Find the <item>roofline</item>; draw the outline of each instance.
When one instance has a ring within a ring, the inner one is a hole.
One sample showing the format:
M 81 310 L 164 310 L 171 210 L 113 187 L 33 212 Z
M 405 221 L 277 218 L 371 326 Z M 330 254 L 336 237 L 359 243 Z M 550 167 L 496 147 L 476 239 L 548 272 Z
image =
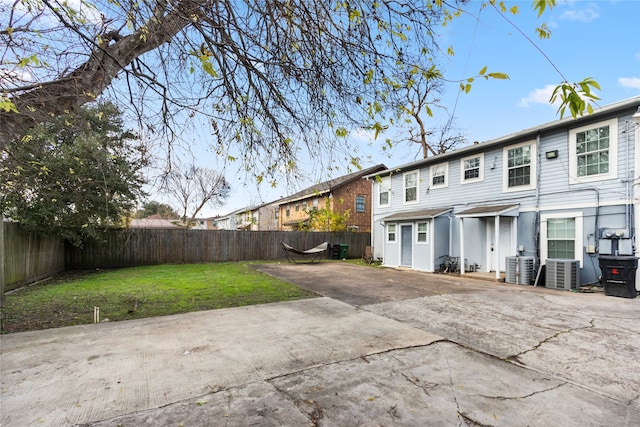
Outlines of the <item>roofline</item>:
M 357 180 L 367 178 L 368 174 L 366 174 L 366 170 L 371 170 L 377 168 L 385 168 L 385 164 L 378 164 L 353 173 L 351 174 L 354 176 L 334 186 L 323 189 L 317 189 L 325 184 L 327 184 L 334 180 L 341 178 L 341 177 L 334 178 L 311 186 L 301 191 L 305 193 L 297 197 L 285 197 L 276 202 L 281 205 L 306 199 L 315 196 L 319 196 L 326 193 L 330 193 L 336 189 L 340 188 Z M 310 190 L 307 193 L 306 190 Z
M 507 142 L 517 140 L 525 140 L 536 136 L 540 133 L 568 127 L 577 127 L 586 122 L 600 120 L 600 116 L 605 116 L 610 114 L 640 106 L 640 96 L 636 96 L 595 109 L 591 115 L 583 116 L 575 119 L 571 117 L 560 119 L 493 139 L 463 147 L 459 149 L 424 159 L 419 160 L 365 176 L 364 178 L 369 179 L 380 176 L 384 176 L 408 170 L 412 170 L 424 165 L 439 163 L 446 159 L 458 157 L 478 151 L 483 151 L 491 147 L 503 145 Z

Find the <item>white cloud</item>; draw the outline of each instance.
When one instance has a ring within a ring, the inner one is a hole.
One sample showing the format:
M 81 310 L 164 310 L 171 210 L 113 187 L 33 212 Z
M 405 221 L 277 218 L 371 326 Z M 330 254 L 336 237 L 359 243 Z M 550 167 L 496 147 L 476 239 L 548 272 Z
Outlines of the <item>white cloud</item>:
M 585 3 L 572 3 L 570 6 L 573 8 L 563 11 L 559 18 L 563 20 L 576 21 L 584 23 L 588 23 L 593 21 L 599 17 L 599 8 L 597 4 L 593 3 L 587 3 L 585 7 L 579 8 Z
M 640 89 L 640 78 L 634 77 L 619 77 L 618 82 L 622 87 L 636 89 Z
M 528 108 L 536 104 L 550 105 L 550 99 L 553 92 L 556 86 L 551 84 L 544 87 L 545 88 L 536 89 L 528 94 L 527 96 L 521 99 L 517 106 L 521 108 Z

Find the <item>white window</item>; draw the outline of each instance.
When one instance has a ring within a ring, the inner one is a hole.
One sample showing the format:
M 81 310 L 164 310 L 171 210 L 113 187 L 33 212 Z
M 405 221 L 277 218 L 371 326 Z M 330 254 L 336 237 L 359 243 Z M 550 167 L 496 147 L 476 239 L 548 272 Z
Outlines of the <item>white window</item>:
M 315 199 L 314 197 L 313 204 L 313 208 L 311 209 L 315 210 L 313 211 L 318 210 L 318 206 L 319 202 L 317 196 Z
M 461 183 L 465 184 L 468 183 L 481 181 L 483 180 L 484 158 L 484 153 L 479 154 L 467 157 L 461 159 Z
M 609 179 L 615 179 L 617 175 L 617 149 L 618 141 L 617 118 L 607 121 L 570 130 L 569 135 L 569 149 L 570 157 L 569 170 L 571 183 L 588 182 Z
M 448 186 L 448 162 L 436 165 L 430 167 L 431 175 L 431 188 L 443 188 Z
M 390 177 L 385 177 L 380 180 L 378 184 L 378 206 L 390 206 L 390 193 L 391 193 L 390 189 L 391 185 L 390 186 L 391 181 Z
M 396 240 L 396 224 L 388 224 L 387 227 L 387 241 L 390 242 L 395 242 Z
M 578 212 L 570 212 L 572 213 L 550 214 L 542 214 L 540 235 L 541 239 L 541 254 L 542 262 L 545 264 L 547 259 L 576 259 L 580 261 L 580 265 L 582 268 L 583 256 L 583 222 L 582 213 Z
M 356 195 L 355 204 L 355 209 L 356 213 L 364 213 L 366 210 L 366 199 L 365 195 Z
M 419 175 L 417 171 L 414 172 L 410 172 L 403 175 L 404 189 L 404 203 L 418 203 L 418 189 Z
M 503 191 L 507 192 L 527 190 L 536 188 L 536 147 L 534 141 L 527 142 L 503 148 Z
M 428 222 L 421 222 L 417 223 L 417 243 L 427 243 L 428 241 Z

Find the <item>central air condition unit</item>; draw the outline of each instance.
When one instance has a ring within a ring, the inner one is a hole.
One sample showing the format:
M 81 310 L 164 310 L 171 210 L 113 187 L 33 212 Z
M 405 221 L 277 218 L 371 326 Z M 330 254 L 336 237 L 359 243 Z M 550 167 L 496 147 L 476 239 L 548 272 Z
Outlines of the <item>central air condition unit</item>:
M 512 256 L 506 258 L 505 282 L 526 285 L 532 285 L 534 278 L 534 257 L 522 257 Z
M 578 289 L 580 285 L 579 272 L 579 260 L 559 259 L 548 259 L 546 262 L 546 287 L 548 288 L 569 290 L 574 289 Z

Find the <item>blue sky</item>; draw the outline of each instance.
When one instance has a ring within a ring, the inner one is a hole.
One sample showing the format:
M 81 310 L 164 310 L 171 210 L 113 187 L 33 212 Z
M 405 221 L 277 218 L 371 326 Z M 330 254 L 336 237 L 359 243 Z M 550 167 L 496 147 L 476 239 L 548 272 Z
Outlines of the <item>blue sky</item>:
M 447 84 L 442 100 L 449 112 L 455 111 L 456 127 L 465 135 L 468 142 L 489 140 L 558 119 L 557 108 L 549 104 L 550 90 L 563 79 L 554 66 L 571 82 L 592 76 L 601 86 L 599 106 L 640 95 L 640 1 L 632 0 L 565 1 L 559 0 L 557 6 L 539 20 L 533 11 L 530 0 L 507 3 L 508 7 L 517 3 L 520 9 L 520 15 L 508 15 L 509 19 L 539 46 L 554 64 L 552 65 L 532 44 L 492 8 L 480 9 L 480 2 L 472 1 L 466 10 L 469 14 L 457 19 L 441 32 L 440 47 L 453 46 L 456 55 L 442 62 L 445 77 L 453 82 Z M 308 180 L 273 188 L 263 185 L 257 189 L 245 172 L 231 172 L 227 167 L 227 175 L 232 185 L 232 196 L 222 208 L 206 208 L 202 216 L 224 214 L 254 204 L 271 201 L 318 182 L 347 173 L 346 168 L 327 174 L 310 173 Z M 364 132 L 353 132 L 352 137 L 362 153 L 363 167 L 381 163 L 391 167 L 415 160 L 418 153 L 417 146 L 396 146 L 390 153 L 381 151 L 384 137 L 372 142 L 372 136 Z M 458 94 L 459 80 L 477 74 L 486 65 L 489 71 L 508 73 L 510 80 L 476 80 L 470 93 Z M 540 40 L 533 31 L 541 22 L 546 22 L 552 32 L 551 39 Z M 316 159 L 308 164 L 309 170 L 324 170 L 325 160 Z M 437 113 L 430 126 L 437 127 L 446 117 Z M 203 158 L 211 167 L 217 160 Z M 390 130 L 386 136 L 393 137 Z

